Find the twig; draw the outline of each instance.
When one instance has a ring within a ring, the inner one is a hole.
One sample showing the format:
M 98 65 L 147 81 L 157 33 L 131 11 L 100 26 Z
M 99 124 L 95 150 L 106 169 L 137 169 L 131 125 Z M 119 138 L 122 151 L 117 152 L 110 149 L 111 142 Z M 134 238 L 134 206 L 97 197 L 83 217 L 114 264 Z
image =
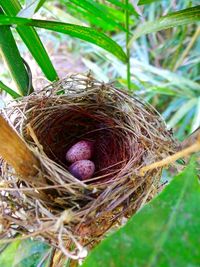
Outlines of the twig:
M 200 134 L 199 134 L 195 143 L 187 148 L 184 149 L 178 152 L 171 156 L 169 156 L 166 158 L 162 160 L 149 165 L 144 167 L 140 169 L 140 172 L 139 172 L 141 176 L 145 176 L 144 175 L 147 171 L 160 167 L 164 167 L 162 166 L 168 165 L 174 162 L 180 158 L 185 157 L 193 153 L 200 151 Z
M 198 137 L 199 135 L 200 137 L 200 127 L 198 127 L 194 132 L 181 143 L 180 148 L 180 149 L 184 149 L 190 146 L 195 143 Z

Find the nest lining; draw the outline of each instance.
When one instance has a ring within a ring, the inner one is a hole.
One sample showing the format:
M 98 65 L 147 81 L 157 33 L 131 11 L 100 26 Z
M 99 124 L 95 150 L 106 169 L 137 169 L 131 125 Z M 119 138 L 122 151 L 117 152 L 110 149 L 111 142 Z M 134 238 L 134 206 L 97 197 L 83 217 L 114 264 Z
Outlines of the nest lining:
M 14 119 L 14 126 L 40 161 L 41 167 L 38 175 L 45 178 L 45 182 L 36 187 L 23 181 L 15 175 L 11 167 L 4 162 L 2 164 L 2 180 L 10 189 L 1 194 L 2 202 L 1 210 L 3 221 L 2 234 L 9 233 L 9 237 L 13 235 L 13 230 L 26 235 L 39 236 L 60 249 L 68 256 L 75 258 L 79 257 L 83 246 L 97 242 L 110 227 L 121 223 L 122 218 L 131 216 L 140 206 L 154 195 L 160 179 L 161 169 L 150 171 L 143 177 L 138 176 L 140 168 L 166 157 L 174 152 L 176 148 L 173 138 L 159 115 L 150 105 L 144 104 L 139 100 L 116 88 L 111 84 L 105 84 L 97 81 L 89 75 L 70 75 L 65 79 L 55 83 L 45 88 L 40 92 L 34 93 L 11 105 L 6 111 L 7 117 Z M 94 176 L 86 181 L 80 181 L 74 177 L 67 171 L 68 165 L 65 159 L 65 153 L 72 145 L 83 139 L 94 142 L 94 154 L 93 158 L 96 168 Z M 72 242 L 75 246 L 74 252 L 69 252 Z

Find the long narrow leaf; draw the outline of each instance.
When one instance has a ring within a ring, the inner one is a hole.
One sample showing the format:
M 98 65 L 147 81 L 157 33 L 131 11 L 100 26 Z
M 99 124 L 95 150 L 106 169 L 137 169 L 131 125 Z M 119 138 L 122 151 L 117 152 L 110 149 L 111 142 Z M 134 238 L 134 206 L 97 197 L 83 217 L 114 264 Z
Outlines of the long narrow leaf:
M 114 41 L 110 38 L 104 34 L 99 32 L 94 29 L 89 27 L 85 27 L 71 24 L 50 21 L 36 20 L 31 19 L 19 18 L 0 15 L 0 25 L 14 25 L 12 24 L 19 26 L 25 25 L 26 26 L 32 26 L 46 29 L 54 31 L 63 33 L 89 42 L 94 44 L 110 52 L 124 62 L 126 62 L 127 58 L 126 55 L 120 46 Z
M 160 1 L 162 0 L 140 0 L 138 3 L 138 5 L 141 5 L 150 4 L 154 2 Z
M 121 1 L 117 0 L 106 0 L 116 6 L 128 11 L 136 16 L 138 16 L 138 14 L 135 10 L 133 6 L 131 4 L 127 5 Z
M 16 29 L 24 42 L 31 53 L 42 70 L 45 75 L 50 81 L 54 81 L 58 78 L 57 74 L 47 53 L 37 33 L 33 27 L 16 27 Z M 4 10 L 7 15 L 12 16 L 16 16 L 19 11 L 21 10 L 21 6 L 18 0 L 9 0 L 3 1 L 5 0 L 0 0 L 0 4 Z
M 200 21 L 200 6 L 196 6 L 196 7 L 189 8 L 176 12 L 164 16 L 157 20 L 152 22 L 148 22 L 144 23 L 137 28 L 129 43 L 129 46 L 131 46 L 132 42 L 141 36 L 152 32 L 156 32 L 165 29 L 178 26 L 180 25 L 184 25 L 197 22 Z
M 114 26 L 115 26 L 124 31 L 126 31 L 126 29 L 121 25 L 117 22 L 116 22 L 115 18 L 112 17 L 108 12 L 104 12 L 103 5 L 101 5 L 98 3 L 94 1 L 86 0 L 80 0 L 82 1 L 76 0 L 69 0 L 73 3 L 80 7 L 81 7 L 89 12 L 94 15 L 100 18 L 106 22 Z
M 68 23 L 70 23 L 83 26 L 85 25 L 85 20 L 87 23 L 88 21 L 90 25 L 96 27 L 98 24 L 98 28 L 100 28 L 103 30 L 110 31 L 108 30 L 113 30 L 116 28 L 112 25 L 107 23 L 99 18 L 95 16 L 93 16 L 85 10 L 74 5 L 66 5 L 67 9 L 67 13 L 65 10 L 61 9 L 60 10 L 60 12 L 66 13 L 64 14 L 66 15 L 62 16 L 62 20 L 68 21 Z M 47 1 L 46 8 L 49 10 L 55 15 L 57 10 L 59 9 L 53 6 L 49 3 Z M 66 20 L 65 18 L 67 14 L 73 18 L 74 20 L 74 21 L 68 20 L 70 19 Z M 76 19 L 78 13 L 78 20 L 81 20 L 79 21 L 75 21 Z M 65 1 L 60 1 L 64 4 L 65 4 Z M 60 16 L 58 19 L 59 19 L 60 22 Z
M 10 72 L 15 83 L 19 91 L 22 95 L 26 95 L 28 91 L 28 87 L 29 81 L 27 72 L 23 62 L 16 44 L 11 31 L 9 27 L 7 26 L 2 26 L 0 30 L 0 52 L 1 52 Z
M 0 0 L 0 5 L 3 9 L 7 15 L 15 15 L 21 10 L 21 6 L 18 0 Z
M 10 88 L 0 81 L 0 89 L 4 91 L 10 95 L 15 99 L 21 97 L 20 95 Z

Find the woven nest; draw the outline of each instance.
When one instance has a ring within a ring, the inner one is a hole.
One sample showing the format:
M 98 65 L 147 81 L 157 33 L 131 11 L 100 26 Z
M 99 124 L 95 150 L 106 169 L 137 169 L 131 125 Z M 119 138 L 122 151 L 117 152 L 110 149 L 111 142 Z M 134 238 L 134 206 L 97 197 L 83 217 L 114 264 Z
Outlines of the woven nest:
M 38 175 L 44 178 L 43 182 L 37 187 L 30 183 L 22 181 L 14 172 L 14 170 L 3 161 L 1 169 L 3 182 L 9 189 L 1 194 L 2 202 L 1 206 L 2 218 L 2 237 L 8 236 L 12 237 L 14 233 L 18 232 L 26 236 L 34 236 L 41 237 L 52 245 L 59 248 L 68 256 L 75 258 L 81 257 L 84 248 L 95 244 L 101 239 L 105 232 L 113 226 L 117 226 L 130 216 L 156 193 L 161 175 L 161 168 L 146 172 L 146 176 L 139 176 L 139 170 L 144 166 L 162 159 L 175 152 L 175 145 L 172 137 L 158 113 L 150 106 L 120 90 L 116 89 L 112 84 L 105 84 L 97 81 L 89 75 L 72 75 L 47 87 L 40 91 L 11 104 L 3 113 L 14 122 L 13 125 L 39 160 L 41 168 Z M 68 172 L 68 164 L 65 158 L 66 151 L 74 144 L 81 140 L 91 140 L 94 144 L 94 152 L 92 160 L 95 164 L 96 169 L 92 178 L 83 182 L 77 179 Z

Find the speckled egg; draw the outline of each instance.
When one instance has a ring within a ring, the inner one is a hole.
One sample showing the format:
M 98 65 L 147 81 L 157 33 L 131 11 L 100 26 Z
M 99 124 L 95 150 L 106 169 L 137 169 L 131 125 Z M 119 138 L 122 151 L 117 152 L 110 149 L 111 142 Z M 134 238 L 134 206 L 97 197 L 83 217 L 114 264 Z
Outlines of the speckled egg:
M 92 157 L 93 147 L 93 142 L 84 140 L 80 141 L 75 144 L 67 151 L 66 156 L 66 160 L 69 162 L 73 162 L 71 163 L 81 160 L 87 160 L 91 158 Z
M 68 168 L 68 169 L 71 174 L 75 177 L 80 180 L 85 180 L 90 179 L 93 175 L 95 170 L 95 166 L 93 162 L 89 160 L 80 160 L 75 162 Z

